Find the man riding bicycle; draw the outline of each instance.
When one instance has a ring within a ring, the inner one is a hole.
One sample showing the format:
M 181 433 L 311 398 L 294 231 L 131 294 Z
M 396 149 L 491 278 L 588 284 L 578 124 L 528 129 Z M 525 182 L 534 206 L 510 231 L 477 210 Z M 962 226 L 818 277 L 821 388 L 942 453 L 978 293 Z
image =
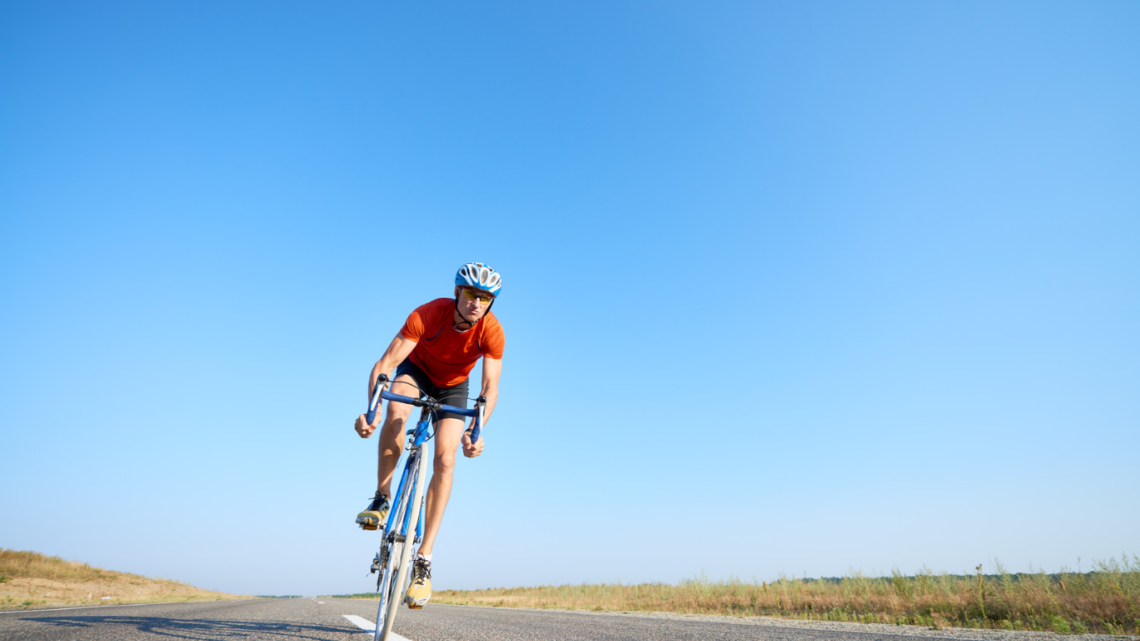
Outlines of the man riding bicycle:
M 487 399 L 483 422 L 489 419 L 496 403 L 505 340 L 502 328 L 490 309 L 501 290 L 501 275 L 484 263 L 469 263 L 460 267 L 455 278 L 454 298 L 436 299 L 415 309 L 371 372 L 368 384 L 369 399 L 378 380 L 385 381 L 394 367 L 391 393 L 418 398 L 427 395 L 446 405 L 467 408 L 468 376 L 479 358 L 483 358 L 481 396 Z M 483 438 L 472 444 L 461 415 L 441 411 L 436 419 L 433 475 L 427 491 L 425 524 L 422 541 L 413 564 L 412 584 L 407 593 L 410 607 L 422 607 L 430 598 L 432 549 L 451 491 L 456 452 L 460 444 L 467 458 L 479 457 L 484 447 Z M 365 530 L 375 530 L 383 526 L 390 507 L 391 483 L 403 446 L 405 427 L 412 405 L 389 402 L 380 435 L 377 491 L 368 508 L 357 515 L 356 522 Z M 378 426 L 379 416 L 370 425 L 363 414 L 356 419 L 355 429 L 362 438 L 368 438 Z

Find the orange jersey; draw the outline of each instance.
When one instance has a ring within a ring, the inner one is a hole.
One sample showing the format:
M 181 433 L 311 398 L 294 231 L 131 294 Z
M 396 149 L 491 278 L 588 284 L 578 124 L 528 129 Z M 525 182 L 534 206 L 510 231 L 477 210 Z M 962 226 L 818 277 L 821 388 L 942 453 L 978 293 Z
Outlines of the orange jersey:
M 447 298 L 440 298 L 416 308 L 409 316 L 400 333 L 404 338 L 418 342 L 408 358 L 417 366 L 439 387 L 450 387 L 463 383 L 480 357 L 485 356 L 494 359 L 501 359 L 504 351 L 505 339 L 501 325 L 492 313 L 488 312 L 473 328 L 463 332 L 454 329 L 455 300 Z

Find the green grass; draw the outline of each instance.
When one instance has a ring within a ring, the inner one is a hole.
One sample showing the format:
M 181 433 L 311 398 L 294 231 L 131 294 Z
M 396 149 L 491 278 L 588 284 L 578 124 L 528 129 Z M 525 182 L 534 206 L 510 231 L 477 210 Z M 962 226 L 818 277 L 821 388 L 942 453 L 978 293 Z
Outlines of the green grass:
M 912 576 L 893 571 L 891 576 L 869 577 L 857 572 L 838 578 L 801 579 L 782 576 L 773 582 L 710 581 L 702 577 L 675 584 L 607 584 L 504 588 L 468 591 L 436 590 L 431 600 L 438 603 L 538 608 L 627 611 L 655 611 L 743 616 L 776 616 L 811 620 L 918 625 L 934 628 L 959 627 L 1046 631 L 1064 634 L 1099 633 L 1140 635 L 1140 558 L 1126 555 L 1120 560 L 1097 561 L 1091 572 L 1009 573 L 996 562 L 996 573 L 984 574 L 980 565 L 974 575 L 936 574 L 926 569 Z M 376 599 L 376 594 L 358 596 Z

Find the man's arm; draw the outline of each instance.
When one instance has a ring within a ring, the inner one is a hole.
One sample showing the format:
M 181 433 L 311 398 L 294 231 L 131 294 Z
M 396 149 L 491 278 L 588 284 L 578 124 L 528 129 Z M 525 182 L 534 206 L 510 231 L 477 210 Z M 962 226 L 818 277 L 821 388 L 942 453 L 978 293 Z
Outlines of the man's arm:
M 381 373 L 390 374 L 394 368 L 404 361 L 416 347 L 418 342 L 405 338 L 402 334 L 398 333 L 380 359 L 374 366 L 370 374 L 366 398 L 371 399 L 376 380 Z
M 372 369 L 369 379 L 367 398 L 370 402 L 377 378 L 381 373 L 388 374 L 399 364 L 403 362 L 416 346 L 417 342 L 406 338 L 401 334 L 397 334 L 381 358 Z M 369 424 L 364 414 L 359 415 L 354 424 L 354 428 L 362 438 L 368 438 L 378 426 L 382 418 L 381 412 L 377 411 L 373 423 Z
M 488 422 L 495 406 L 498 395 L 498 389 L 502 366 L 502 360 L 484 357 L 482 379 L 482 389 L 480 396 L 486 397 L 487 403 L 484 413 L 484 422 Z
M 482 389 L 480 395 L 486 398 L 487 402 L 484 412 L 484 426 L 489 420 L 498 398 L 498 388 L 502 365 L 502 360 L 484 357 L 483 362 Z M 462 437 L 464 455 L 469 458 L 477 456 L 483 451 L 484 439 L 480 438 L 477 443 L 471 445 L 469 433 L 465 432 Z

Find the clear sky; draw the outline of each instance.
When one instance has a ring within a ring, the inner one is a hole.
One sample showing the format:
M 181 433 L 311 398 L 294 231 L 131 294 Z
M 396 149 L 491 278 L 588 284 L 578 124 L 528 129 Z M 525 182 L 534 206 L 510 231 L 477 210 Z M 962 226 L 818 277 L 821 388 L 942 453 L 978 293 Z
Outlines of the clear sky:
M 374 490 L 376 443 L 352 432 L 371 367 L 414 306 L 449 294 L 458 265 L 485 260 L 505 275 L 496 310 L 507 335 L 501 394 L 483 458 L 460 461 L 432 572 L 437 588 L 742 577 L 919 570 L 962 572 L 997 558 L 1012 570 L 1057 569 L 1138 550 L 1140 517 L 1140 4 L 1133 2 L 652 2 L 3 2 L 0 15 L 0 544 L 222 590 L 258 594 L 362 592 L 378 537 L 352 525 Z

